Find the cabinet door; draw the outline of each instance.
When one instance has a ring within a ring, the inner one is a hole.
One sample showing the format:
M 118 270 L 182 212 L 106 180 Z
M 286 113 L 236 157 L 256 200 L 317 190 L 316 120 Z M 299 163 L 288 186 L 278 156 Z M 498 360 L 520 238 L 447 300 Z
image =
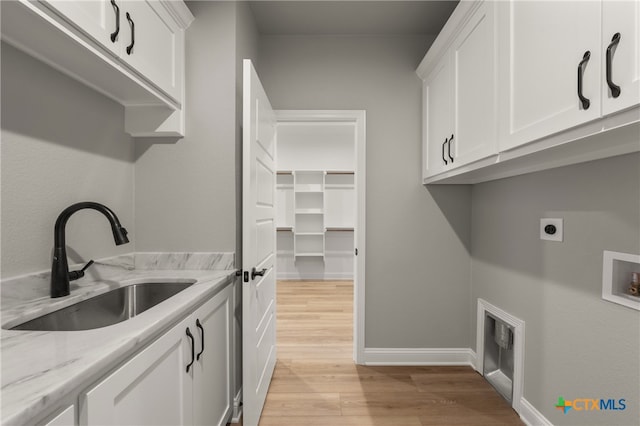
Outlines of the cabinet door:
M 120 51 L 120 40 L 122 37 L 122 26 L 125 21 L 124 16 L 124 12 L 119 1 L 101 0 L 73 1 L 63 0 L 49 0 L 44 3 L 49 7 L 54 10 L 72 24 L 84 32 L 109 50 L 118 55 Z M 112 34 L 114 34 L 114 40 L 110 39 Z M 120 27 L 120 31 L 118 31 L 118 22 Z
M 493 1 L 482 1 L 454 43 L 452 50 L 452 58 L 454 65 L 454 114 L 455 130 L 450 144 L 454 154 L 453 167 L 470 163 L 497 153 L 496 98 L 495 94 L 496 68 L 495 8 Z
M 187 325 L 197 339 L 197 332 L 187 318 L 119 368 L 100 383 L 80 398 L 81 410 L 80 423 L 86 425 L 192 425 L 192 402 L 193 368 L 187 374 L 186 367 L 191 360 L 191 343 L 186 333 Z
M 609 114 L 640 104 L 640 1 L 616 1 L 608 0 L 603 2 L 603 40 L 602 51 L 605 63 L 605 76 L 603 76 L 603 115 Z M 620 88 L 619 95 L 615 99 L 607 80 L 606 68 L 608 59 L 610 63 L 610 79 L 612 83 Z M 607 59 L 607 49 L 611 44 L 611 53 Z M 619 40 L 615 43 L 614 36 L 619 33 Z
M 501 10 L 499 21 L 500 58 L 499 69 L 499 83 L 502 94 L 500 104 L 505 109 L 500 112 L 504 126 L 501 132 L 500 146 L 503 151 L 600 117 L 601 93 L 601 1 L 526 1 L 512 0 L 497 5 Z M 582 66 L 582 95 L 590 100 L 589 108 L 583 108 L 578 95 L 578 67 L 588 50 L 591 58 Z
M 64 410 L 45 424 L 45 426 L 75 426 L 75 406 L 71 405 Z
M 442 172 L 449 163 L 447 140 L 453 134 L 452 117 L 452 101 L 450 56 L 447 52 L 425 81 L 423 88 L 424 106 L 424 131 L 423 151 L 425 168 L 423 178 L 429 177 Z
M 199 356 L 194 366 L 194 386 L 193 390 L 194 424 L 199 425 L 226 425 L 232 411 L 232 351 L 231 325 L 233 312 L 231 302 L 233 286 L 229 285 L 195 312 L 194 321 L 198 321 L 201 327 L 196 327 L 197 335 L 197 352 Z
M 184 49 L 184 32 L 178 29 L 166 10 L 158 3 L 152 4 L 148 1 L 129 1 L 123 3 L 126 11 L 123 20 L 122 38 L 123 50 L 121 57 L 136 70 L 178 102 L 180 101 L 182 92 L 182 67 L 177 65 L 183 63 Z

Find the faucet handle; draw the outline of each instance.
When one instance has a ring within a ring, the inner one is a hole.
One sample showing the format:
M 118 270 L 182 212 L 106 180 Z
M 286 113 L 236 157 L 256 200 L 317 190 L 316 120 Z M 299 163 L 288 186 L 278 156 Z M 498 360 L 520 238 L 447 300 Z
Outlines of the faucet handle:
M 69 272 L 69 281 L 77 280 L 77 279 L 81 278 L 85 275 L 85 271 L 94 263 L 94 260 L 90 260 L 81 270 Z

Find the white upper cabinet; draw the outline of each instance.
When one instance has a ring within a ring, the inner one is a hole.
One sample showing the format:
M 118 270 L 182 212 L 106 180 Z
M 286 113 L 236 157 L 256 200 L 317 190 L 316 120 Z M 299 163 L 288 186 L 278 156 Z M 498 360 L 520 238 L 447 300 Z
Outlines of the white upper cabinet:
M 454 85 L 454 131 L 450 137 L 448 149 L 455 153 L 449 158 L 454 167 L 467 164 L 490 156 L 497 153 L 496 100 L 496 65 L 495 4 L 490 1 L 482 1 L 478 7 L 455 40 L 451 49 L 452 60 L 454 67 L 452 74 Z
M 453 132 L 452 113 L 453 115 L 452 102 L 451 69 L 450 56 L 446 55 L 437 65 L 426 80 L 423 87 L 424 105 L 424 149 L 424 178 L 441 172 L 450 164 L 448 141 Z
M 640 0 L 542 1 L 514 0 L 476 0 L 460 2 L 427 53 L 416 72 L 423 80 L 423 183 L 475 183 L 638 151 L 637 133 L 640 129 Z
M 85 1 L 48 0 L 45 4 L 61 15 L 72 25 L 81 30 L 105 48 L 112 52 L 124 62 L 170 96 L 177 104 L 181 105 L 182 75 L 182 67 L 175 65 L 183 62 L 184 38 L 183 33 L 162 4 L 156 1 L 89 0 Z
M 67 19 L 70 23 L 83 31 L 99 43 L 116 54 L 117 56 L 120 51 L 120 44 L 118 41 L 122 28 L 123 11 L 115 0 L 72 1 L 66 0 L 48 0 L 45 4 Z
M 602 100 L 603 116 L 640 104 L 640 1 L 619 1 L 607 0 L 602 3 L 602 43 L 601 50 L 605 56 L 604 60 L 605 66 L 605 74 L 602 87 Z
M 37 1 L 19 0 L 0 2 L 2 40 L 45 62 L 125 106 L 125 131 L 135 137 L 180 136 L 185 135 L 184 94 L 184 70 L 185 30 L 194 18 L 183 1 L 155 0 L 88 0 L 82 1 L 48 0 Z
M 501 118 L 502 128 L 500 146 L 501 150 L 506 150 L 598 118 L 600 114 L 601 60 L 601 3 L 596 1 L 511 1 L 499 4 L 501 14 L 499 26 L 501 58 L 499 77 L 501 84 Z
M 440 57 L 425 58 L 418 71 L 424 77 L 423 94 L 423 108 L 424 120 L 423 179 L 459 168 L 491 156 L 497 153 L 496 125 L 495 66 L 496 55 L 495 24 L 495 4 L 486 0 L 466 4 L 460 27 L 455 30 L 450 44 Z
M 121 55 L 127 63 L 140 73 L 145 76 L 179 103 L 182 103 L 182 68 L 175 65 L 184 61 L 184 34 L 172 20 L 166 9 L 157 2 L 141 1 L 128 1 L 123 3 L 125 11 L 123 24 L 126 28 L 122 35 L 123 51 Z

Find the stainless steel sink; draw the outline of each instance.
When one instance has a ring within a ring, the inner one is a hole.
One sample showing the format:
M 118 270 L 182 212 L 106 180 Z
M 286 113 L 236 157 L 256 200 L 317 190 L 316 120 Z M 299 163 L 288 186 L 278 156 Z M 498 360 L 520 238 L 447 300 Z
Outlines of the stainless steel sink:
M 140 283 L 118 288 L 101 295 L 82 301 L 57 311 L 47 314 L 11 328 L 12 330 L 65 331 L 87 330 L 99 328 L 115 324 L 129 319 L 149 309 L 192 285 L 196 281 L 185 282 Z

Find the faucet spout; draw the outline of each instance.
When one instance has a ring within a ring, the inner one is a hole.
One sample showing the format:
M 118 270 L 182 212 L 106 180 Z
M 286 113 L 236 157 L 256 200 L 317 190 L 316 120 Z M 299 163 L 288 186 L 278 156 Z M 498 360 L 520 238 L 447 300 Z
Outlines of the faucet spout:
M 101 204 L 93 202 L 80 202 L 70 206 L 61 212 L 56 221 L 54 229 L 54 246 L 51 275 L 51 297 L 54 298 L 66 296 L 70 294 L 69 285 L 70 281 L 78 278 L 83 275 L 77 274 L 70 275 L 69 271 L 66 251 L 65 234 L 66 224 L 70 217 L 76 212 L 83 209 L 91 209 L 99 211 L 109 220 L 116 245 L 121 245 L 129 242 L 126 229 L 120 223 L 118 218 L 112 210 Z

